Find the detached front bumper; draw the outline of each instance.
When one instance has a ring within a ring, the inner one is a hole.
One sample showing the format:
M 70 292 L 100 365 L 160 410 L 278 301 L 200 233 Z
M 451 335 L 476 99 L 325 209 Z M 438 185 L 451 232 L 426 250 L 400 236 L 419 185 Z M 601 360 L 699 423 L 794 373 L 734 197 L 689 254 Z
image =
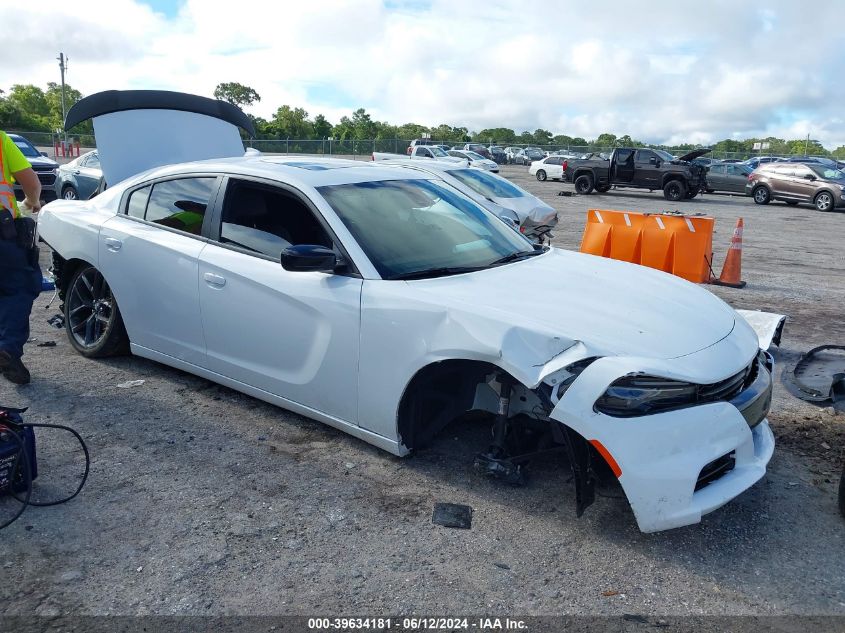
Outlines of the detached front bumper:
M 730 402 L 720 401 L 669 412 L 633 418 L 616 418 L 594 411 L 593 404 L 606 387 L 609 371 L 590 367 L 579 377 L 554 408 L 551 417 L 572 428 L 588 440 L 598 440 L 616 461 L 621 471 L 619 479 L 642 532 L 654 532 L 700 522 L 703 515 L 722 506 L 746 490 L 763 477 L 774 450 L 774 437 L 765 416 L 770 406 L 772 389 L 771 372 L 758 360 L 758 372 L 752 383 Z

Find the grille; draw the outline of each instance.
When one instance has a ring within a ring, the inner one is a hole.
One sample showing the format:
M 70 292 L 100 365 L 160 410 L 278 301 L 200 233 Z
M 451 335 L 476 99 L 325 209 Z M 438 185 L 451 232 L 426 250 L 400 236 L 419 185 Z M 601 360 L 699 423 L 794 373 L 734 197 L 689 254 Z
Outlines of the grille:
M 38 179 L 42 185 L 47 185 L 51 186 L 55 183 L 56 175 L 52 172 L 37 172 Z
M 755 358 L 748 366 L 736 374 L 720 382 L 708 385 L 702 385 L 699 389 L 698 398 L 698 402 L 702 403 L 731 400 L 743 390 L 744 388 L 752 383 L 756 377 L 758 369 L 758 365 Z
M 715 481 L 734 469 L 735 465 L 735 452 L 730 453 L 722 456 L 705 465 L 700 472 L 695 487 L 695 491 L 698 491 Z

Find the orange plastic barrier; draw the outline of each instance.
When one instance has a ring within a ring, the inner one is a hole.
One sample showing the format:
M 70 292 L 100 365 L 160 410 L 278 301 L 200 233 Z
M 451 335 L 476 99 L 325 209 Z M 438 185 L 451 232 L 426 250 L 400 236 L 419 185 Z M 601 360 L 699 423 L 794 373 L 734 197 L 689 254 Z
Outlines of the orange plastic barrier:
M 712 217 L 648 214 L 626 211 L 590 209 L 587 215 L 587 221 L 580 249 L 581 252 L 639 264 L 671 273 L 693 282 L 702 283 L 710 280 L 710 264 L 712 260 L 712 237 L 715 221 Z

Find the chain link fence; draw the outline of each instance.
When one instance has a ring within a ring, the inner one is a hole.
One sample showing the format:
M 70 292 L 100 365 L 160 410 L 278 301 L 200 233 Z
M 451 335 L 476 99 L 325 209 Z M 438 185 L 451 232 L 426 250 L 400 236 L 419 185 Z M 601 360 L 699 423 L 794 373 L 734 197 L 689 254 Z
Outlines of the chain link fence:
M 245 145 L 269 154 L 322 155 L 368 160 L 373 152 L 404 154 L 412 141 L 408 139 L 327 139 L 247 139 Z M 611 153 L 612 147 L 593 145 L 570 146 L 555 144 L 498 143 L 502 147 L 513 147 L 522 149 L 533 147 L 545 152 L 567 152 L 578 155 L 589 153 Z M 9 133 L 14 133 L 23 136 L 40 148 L 54 147 L 64 137 L 54 133 L 5 130 Z M 711 152 L 705 156 L 718 160 L 744 160 L 761 154 L 761 152 L 750 151 L 748 152 Z M 87 149 L 96 147 L 94 136 L 89 134 L 68 136 L 70 142 L 78 142 L 80 147 Z M 681 156 L 691 151 L 687 149 L 671 148 L 662 148 L 673 155 Z M 452 143 L 433 140 L 432 142 L 462 149 L 464 143 Z M 764 150 L 763 154 L 771 153 Z

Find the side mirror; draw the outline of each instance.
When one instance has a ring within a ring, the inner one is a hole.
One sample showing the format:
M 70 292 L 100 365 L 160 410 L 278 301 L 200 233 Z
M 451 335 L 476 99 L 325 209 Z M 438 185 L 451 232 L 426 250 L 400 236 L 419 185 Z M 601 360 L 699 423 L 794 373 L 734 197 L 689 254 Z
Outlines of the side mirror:
M 817 179 L 817 178 L 815 175 L 811 174 L 806 174 L 805 176 L 804 174 L 804 179 L 811 181 L 813 181 Z
M 282 252 L 280 257 L 282 266 L 285 270 L 297 272 L 315 271 L 324 272 L 333 272 L 337 264 L 337 256 L 331 249 L 318 245 L 301 244 L 287 247 Z
M 41 153 L 40 151 L 40 155 L 46 157 L 49 155 L 47 153 L 42 151 Z

